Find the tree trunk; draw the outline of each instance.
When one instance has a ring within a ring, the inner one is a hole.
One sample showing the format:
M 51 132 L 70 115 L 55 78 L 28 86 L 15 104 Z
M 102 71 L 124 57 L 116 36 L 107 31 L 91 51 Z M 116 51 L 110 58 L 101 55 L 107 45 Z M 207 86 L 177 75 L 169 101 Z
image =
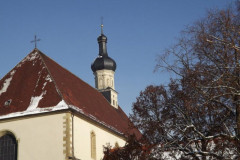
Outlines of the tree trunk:
M 240 160 L 240 139 L 239 141 L 240 137 L 240 104 L 238 104 L 236 108 L 236 123 L 237 121 L 236 130 L 236 135 L 238 139 L 237 142 L 237 146 L 238 156 L 237 160 Z
M 202 151 L 207 151 L 207 145 L 205 144 L 207 144 L 205 140 L 202 140 L 201 144 L 202 142 Z M 204 156 L 203 155 L 202 160 L 206 160 L 206 156 Z

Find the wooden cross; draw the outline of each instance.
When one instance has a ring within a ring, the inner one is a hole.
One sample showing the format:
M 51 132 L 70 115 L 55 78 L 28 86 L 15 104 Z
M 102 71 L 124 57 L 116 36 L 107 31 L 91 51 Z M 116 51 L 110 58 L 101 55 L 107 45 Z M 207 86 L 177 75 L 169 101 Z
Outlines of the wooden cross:
M 37 37 L 35 33 L 34 40 L 30 42 L 33 43 L 34 41 L 35 45 L 35 48 L 37 48 L 37 41 L 40 41 L 42 39 L 37 39 Z

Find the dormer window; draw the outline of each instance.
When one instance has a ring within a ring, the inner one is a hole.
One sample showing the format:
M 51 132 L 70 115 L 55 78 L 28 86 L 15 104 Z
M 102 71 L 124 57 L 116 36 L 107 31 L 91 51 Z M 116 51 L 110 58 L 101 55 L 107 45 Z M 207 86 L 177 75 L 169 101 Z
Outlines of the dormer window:
M 4 104 L 4 106 L 10 106 L 10 105 L 12 101 L 11 99 L 9 100 L 7 100 Z

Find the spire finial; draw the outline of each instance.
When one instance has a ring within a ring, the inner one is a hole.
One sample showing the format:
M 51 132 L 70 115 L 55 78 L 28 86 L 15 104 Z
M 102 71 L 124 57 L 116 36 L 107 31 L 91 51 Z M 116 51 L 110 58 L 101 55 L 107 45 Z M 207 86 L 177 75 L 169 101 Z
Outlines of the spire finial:
M 40 41 L 42 39 L 37 39 L 37 36 L 35 32 L 34 40 L 31 41 L 32 44 L 34 41 L 35 45 L 35 50 L 37 47 L 37 41 Z
M 103 36 L 103 17 L 101 17 L 101 33 Z

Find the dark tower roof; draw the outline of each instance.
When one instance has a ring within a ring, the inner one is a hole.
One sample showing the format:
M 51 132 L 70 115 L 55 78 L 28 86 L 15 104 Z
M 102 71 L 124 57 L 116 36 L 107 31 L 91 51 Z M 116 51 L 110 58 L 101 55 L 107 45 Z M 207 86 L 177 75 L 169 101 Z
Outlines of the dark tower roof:
M 99 55 L 94 61 L 91 65 L 91 68 L 94 73 L 95 71 L 105 69 L 115 71 L 116 69 L 116 63 L 113 59 L 108 56 L 107 51 L 106 42 L 107 44 L 107 38 L 103 33 L 103 25 L 101 25 L 101 35 L 97 38 L 99 45 Z

